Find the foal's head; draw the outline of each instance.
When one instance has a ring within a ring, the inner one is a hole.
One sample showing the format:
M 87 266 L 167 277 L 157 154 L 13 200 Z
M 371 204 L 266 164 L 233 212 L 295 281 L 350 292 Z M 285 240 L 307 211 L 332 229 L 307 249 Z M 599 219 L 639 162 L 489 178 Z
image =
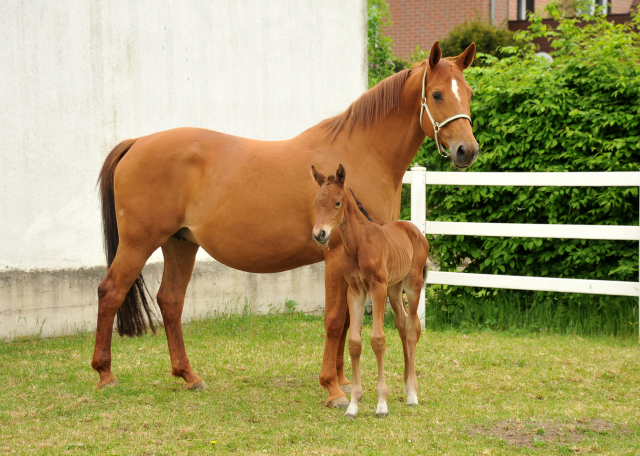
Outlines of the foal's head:
M 346 173 L 344 167 L 340 164 L 335 175 L 331 175 L 327 178 L 316 170 L 314 166 L 311 167 L 311 173 L 320 188 L 316 198 L 315 203 L 317 210 L 317 217 L 315 225 L 312 232 L 313 239 L 320 245 L 326 245 L 328 244 L 331 231 L 335 228 L 342 219 L 344 214 L 344 207 L 345 191 L 344 184 Z
M 433 120 L 423 107 L 422 124 L 423 131 L 447 147 L 453 163 L 457 168 L 465 168 L 471 166 L 477 157 L 479 149 L 478 144 L 473 134 L 471 123 L 468 118 L 460 118 L 454 119 L 442 126 L 436 137 L 436 128 L 432 122 L 442 123 L 454 116 L 462 114 L 470 117 L 470 106 L 473 92 L 463 76 L 463 71 L 469 67 L 473 61 L 476 48 L 473 42 L 464 52 L 455 58 L 442 58 L 442 52 L 436 40 L 431 50 L 428 60 L 419 65 L 414 65 L 414 69 L 426 71 L 426 85 L 422 102 L 426 103 Z

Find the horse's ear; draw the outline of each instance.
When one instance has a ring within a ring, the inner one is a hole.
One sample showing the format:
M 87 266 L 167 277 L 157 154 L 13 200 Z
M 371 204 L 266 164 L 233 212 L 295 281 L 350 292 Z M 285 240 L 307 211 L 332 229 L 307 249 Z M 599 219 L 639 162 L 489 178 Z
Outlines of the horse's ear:
M 322 185 L 326 179 L 326 177 L 317 171 L 313 165 L 311 167 L 311 174 L 312 176 L 319 186 L 323 186 Z
M 456 58 L 455 63 L 463 70 L 467 69 L 473 62 L 476 50 L 476 46 L 474 42 L 467 47 L 465 51 Z
M 439 41 L 435 41 L 430 52 L 429 59 L 429 66 L 432 70 L 436 67 L 440 60 L 442 56 L 442 52 L 439 43 Z
M 342 164 L 339 164 L 338 170 L 336 172 L 336 183 L 341 186 L 343 186 L 345 181 L 346 176 L 346 172 L 345 169 Z

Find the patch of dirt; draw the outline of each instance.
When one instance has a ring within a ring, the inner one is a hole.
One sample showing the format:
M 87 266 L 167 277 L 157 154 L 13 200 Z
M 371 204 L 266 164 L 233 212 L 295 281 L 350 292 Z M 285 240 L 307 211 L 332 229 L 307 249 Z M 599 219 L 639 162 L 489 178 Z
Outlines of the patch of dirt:
M 503 439 L 507 444 L 523 447 L 534 447 L 544 442 L 570 446 L 581 442 L 589 433 L 606 434 L 612 431 L 617 430 L 624 433 L 626 431 L 613 423 L 598 419 L 578 419 L 571 423 L 549 422 L 539 422 L 515 420 L 501 421 L 491 428 L 480 426 L 470 429 L 469 435 L 487 435 Z M 579 448 L 571 448 L 578 452 Z
M 274 377 L 274 387 L 279 388 L 284 388 L 288 387 L 293 388 L 297 388 L 302 386 L 302 382 L 295 378 L 286 376 L 288 377 Z

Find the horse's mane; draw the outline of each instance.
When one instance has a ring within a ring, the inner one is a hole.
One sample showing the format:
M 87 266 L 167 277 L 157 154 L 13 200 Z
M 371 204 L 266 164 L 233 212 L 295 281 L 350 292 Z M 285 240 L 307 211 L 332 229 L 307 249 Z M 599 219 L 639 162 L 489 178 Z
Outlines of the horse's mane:
M 375 122 L 399 106 L 403 87 L 410 73 L 410 69 L 405 69 L 396 74 L 385 79 L 369 90 L 362 95 L 355 101 L 342 113 L 334 117 L 327 119 L 320 124 L 320 127 L 325 130 L 327 135 L 332 142 L 343 129 L 347 128 L 348 135 L 355 128 L 359 128 L 368 126 Z

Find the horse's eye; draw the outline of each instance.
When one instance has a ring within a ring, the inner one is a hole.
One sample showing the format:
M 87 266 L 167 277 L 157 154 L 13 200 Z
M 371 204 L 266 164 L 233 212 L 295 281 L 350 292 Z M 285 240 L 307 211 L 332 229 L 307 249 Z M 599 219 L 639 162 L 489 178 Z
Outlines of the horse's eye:
M 342 202 L 336 202 L 335 205 L 336 208 L 340 207 L 341 203 Z
M 434 100 L 439 101 L 442 99 L 442 96 L 440 92 L 433 92 L 432 96 Z

